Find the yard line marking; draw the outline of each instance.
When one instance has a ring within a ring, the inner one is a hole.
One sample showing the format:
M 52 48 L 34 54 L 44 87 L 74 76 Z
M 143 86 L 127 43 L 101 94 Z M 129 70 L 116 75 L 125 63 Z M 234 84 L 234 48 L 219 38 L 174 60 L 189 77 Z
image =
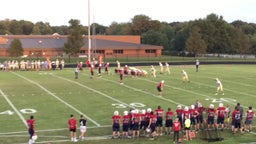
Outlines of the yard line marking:
M 11 72 L 14 74 L 19 77 L 24 79 L 30 82 L 31 83 L 36 85 L 46 92 L 51 95 L 64 104 L 72 109 L 78 113 L 82 114 L 89 120 L 95 124 L 95 125 L 100 126 L 100 124 L 95 121 L 91 118 L 89 117 L 79 110 L 65 101 L 60 98 L 53 93 L 48 90 L 44 87 L 38 83 L 29 79 L 14 72 Z
M 4 93 L 0 88 L 0 92 L 1 94 L 13 109 L 18 115 L 26 127 L 27 129 L 28 127 L 27 123 L 25 119 L 22 115 L 13 104 Z
M 121 101 L 106 94 L 92 88 L 86 86 L 78 82 L 74 81 L 73 81 L 69 79 L 54 75 L 51 76 L 56 77 L 58 77 L 56 78 L 62 79 L 66 81 L 68 81 L 72 83 L 76 84 L 80 86 L 90 90 L 103 96 L 108 98 L 112 100 L 120 103 L 123 104 L 128 107 L 135 109 L 136 108 L 126 103 Z
M 46 132 L 59 131 L 68 130 L 68 128 L 61 128 L 57 129 L 53 129 L 41 130 L 36 130 L 37 133 L 42 132 Z M 12 132 L 0 133 L 0 137 L 1 135 L 5 135 L 18 134 L 27 133 L 27 131 L 18 131 L 16 132 Z M 107 128 L 113 126 L 111 125 L 103 125 L 99 126 L 95 126 L 87 127 L 87 129 L 103 128 Z M 81 129 L 79 128 L 78 128 L 76 129 Z
M 186 93 L 190 93 L 198 95 L 209 98 L 213 98 L 212 97 L 199 93 L 188 90 L 183 89 L 176 87 L 167 85 L 166 83 L 165 86 L 178 90 L 188 92 Z M 237 105 L 237 103 L 235 103 L 228 101 L 224 99 L 221 99 L 221 100 L 233 105 Z M 157 83 L 157 82 L 149 80 L 141 79 L 143 78 L 137 78 L 140 79 L 151 82 L 152 84 L 152 82 Z M 248 106 L 240 105 L 243 107 L 247 107 Z
M 123 85 L 123 86 L 129 89 L 131 89 L 135 91 L 136 91 L 149 95 L 151 95 L 157 98 L 162 99 L 166 101 L 168 101 L 175 104 L 185 106 L 187 105 L 182 104 L 172 100 L 165 98 L 161 96 L 161 97 L 157 95 L 144 91 L 143 90 L 132 87 L 126 84 Z M 106 81 L 110 81 L 109 82 L 120 84 L 118 82 L 110 80 L 104 78 L 100 78 Z

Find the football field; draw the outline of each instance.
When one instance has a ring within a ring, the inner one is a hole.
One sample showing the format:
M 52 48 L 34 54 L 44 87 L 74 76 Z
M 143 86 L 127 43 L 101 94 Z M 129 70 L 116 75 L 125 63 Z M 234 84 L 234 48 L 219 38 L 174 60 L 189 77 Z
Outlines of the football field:
M 199 99 L 205 108 L 214 103 L 216 109 L 221 101 L 225 105 L 230 104 L 232 111 L 238 102 L 244 107 L 244 113 L 248 110 L 248 106 L 252 106 L 254 111 L 256 106 L 256 88 L 255 84 L 256 78 L 256 69 L 255 65 L 201 65 L 197 73 L 194 65 L 180 65 L 176 66 L 170 66 L 171 74 L 159 74 L 160 68 L 156 66 L 157 74 L 156 78 L 151 77 L 150 72 L 150 66 L 138 67 L 148 71 L 147 77 L 132 77 L 129 75 L 124 77 L 124 84 L 120 86 L 119 79 L 119 74 L 114 73 L 114 67 L 111 67 L 108 75 L 103 73 L 101 77 L 97 77 L 97 70 L 95 70 L 95 76 L 91 80 L 89 70 L 84 68 L 79 74 L 79 78 L 75 80 L 74 69 L 39 71 L 0 71 L 0 144 L 24 144 L 28 142 L 28 136 L 26 121 L 33 114 L 36 121 L 35 129 L 38 136 L 37 143 L 56 143 L 67 144 L 71 143 L 67 123 L 71 113 L 78 119 L 82 113 L 87 119 L 87 126 L 86 141 L 76 143 L 104 144 L 125 143 L 129 144 L 154 143 L 168 144 L 172 142 L 172 137 L 168 136 L 161 136 L 156 141 L 151 141 L 147 138 L 131 139 L 120 140 L 116 139 L 112 140 L 110 138 L 112 131 L 111 125 L 113 112 L 117 110 L 122 115 L 124 110 L 136 109 L 140 110 L 150 108 L 154 110 L 160 105 L 165 111 L 169 107 L 175 112 L 177 105 L 188 106 L 194 104 Z M 220 143 L 232 144 L 256 142 L 256 124 L 254 123 L 254 128 L 252 133 L 246 133 L 242 135 L 239 133 L 233 135 L 229 129 L 225 130 L 220 134 L 225 140 Z M 216 78 L 219 78 L 223 85 L 225 95 L 219 94 L 215 96 L 216 88 Z M 162 96 L 158 96 L 156 86 L 161 80 L 165 81 Z M 188 74 L 190 82 L 182 82 L 182 76 L 181 72 L 184 68 Z M 208 142 L 201 140 L 199 136 L 191 141 L 182 143 L 188 143 L 195 144 Z M 77 133 L 79 136 L 79 129 Z

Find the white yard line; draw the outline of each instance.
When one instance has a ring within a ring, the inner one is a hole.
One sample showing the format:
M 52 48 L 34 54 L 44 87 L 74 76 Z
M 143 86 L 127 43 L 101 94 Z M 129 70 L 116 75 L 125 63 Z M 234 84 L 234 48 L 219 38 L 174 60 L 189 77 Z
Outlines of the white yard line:
M 68 130 L 68 128 L 61 128 L 57 129 L 53 129 L 41 130 L 36 130 L 37 133 L 42 132 L 48 132 L 59 131 Z M 15 132 L 12 132 L 0 133 L 0 138 L 1 136 L 2 135 L 14 135 L 18 134 L 27 133 L 27 131 L 19 131 Z M 95 126 L 87 127 L 87 129 L 103 128 L 107 128 L 113 126 L 111 125 L 103 125 L 99 126 Z M 76 129 L 81 129 L 79 128 L 78 128 Z
M 135 91 L 137 91 L 143 93 L 147 95 L 150 95 L 163 100 L 170 102 L 174 104 L 185 106 L 185 105 L 175 101 L 168 99 L 164 98 L 163 96 L 159 96 L 149 92 L 144 91 L 140 89 L 132 87 L 126 84 L 123 85 L 123 86 L 129 89 L 131 89 Z M 106 81 L 108 81 L 113 83 L 120 84 L 118 82 L 110 80 L 104 78 L 100 78 Z
M 100 126 L 100 124 L 96 122 L 96 121 L 89 117 L 85 114 L 76 108 L 60 98 L 53 93 L 48 90 L 44 87 L 38 83 L 29 79 L 14 72 L 11 72 L 14 74 L 19 77 L 24 79 L 30 82 L 31 83 L 35 84 L 36 85 L 46 92 L 50 95 L 52 96 L 67 106 L 75 111 L 80 114 L 82 114 L 89 120 L 93 123 L 98 126 Z
M 84 85 L 80 83 L 69 79 L 54 75 L 51 76 L 53 76 L 66 81 L 73 83 L 85 88 L 101 95 L 110 99 L 114 101 L 122 104 L 128 107 L 135 109 L 136 108 L 126 103 L 121 101 L 106 94 L 94 89 Z
M 13 104 L 4 93 L 0 88 L 0 92 L 1 94 L 12 108 L 17 114 L 20 118 L 26 127 L 27 129 L 28 127 L 27 123 L 25 119 L 22 115 Z

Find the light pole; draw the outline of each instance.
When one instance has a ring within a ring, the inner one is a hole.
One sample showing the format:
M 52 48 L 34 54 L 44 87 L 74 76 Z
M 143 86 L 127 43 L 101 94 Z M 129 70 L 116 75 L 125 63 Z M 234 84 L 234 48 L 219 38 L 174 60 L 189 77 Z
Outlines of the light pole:
M 91 61 L 91 44 L 90 31 L 90 0 L 88 0 L 88 60 Z

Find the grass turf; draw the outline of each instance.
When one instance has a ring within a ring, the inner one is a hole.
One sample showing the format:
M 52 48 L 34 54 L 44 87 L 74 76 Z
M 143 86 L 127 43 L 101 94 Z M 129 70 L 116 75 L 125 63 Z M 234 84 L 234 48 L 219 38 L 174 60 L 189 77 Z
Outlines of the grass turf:
M 74 69 L 65 69 L 61 71 L 19 71 L 1 72 L 0 77 L 0 88 L 1 92 L 0 99 L 1 103 L 0 112 L 0 121 L 1 125 L 0 134 L 0 143 L 26 143 L 28 139 L 27 129 L 24 121 L 29 118 L 30 115 L 34 115 L 36 120 L 36 130 L 39 137 L 37 142 L 47 143 L 49 141 L 54 142 L 69 143 L 69 133 L 67 127 L 67 121 L 70 114 L 74 114 L 78 120 L 80 114 L 84 114 L 88 121 L 87 125 L 88 129 L 86 136 L 94 139 L 79 143 L 129 143 L 133 144 L 140 143 L 159 143 L 163 144 L 172 142 L 172 137 L 168 136 L 161 137 L 154 141 L 151 141 L 146 138 L 142 138 L 134 140 L 100 140 L 111 134 L 111 117 L 114 111 L 118 110 L 121 115 L 123 111 L 133 108 L 142 109 L 152 108 L 154 110 L 158 105 L 162 106 L 166 111 L 169 106 L 173 111 L 178 104 L 189 105 L 194 104 L 196 100 L 200 100 L 206 108 L 211 102 L 217 107 L 220 101 L 226 105 L 230 103 L 232 110 L 237 102 L 241 102 L 245 112 L 250 104 L 254 109 L 256 105 L 256 99 L 254 82 L 256 78 L 256 71 L 254 65 L 201 65 L 198 73 L 196 72 L 194 66 L 181 65 L 179 66 L 171 66 L 171 75 L 159 74 L 159 69 L 157 66 L 157 77 L 139 77 L 133 78 L 127 75 L 124 79 L 124 85 L 119 85 L 119 76 L 114 73 L 114 68 L 110 68 L 110 75 L 103 75 L 99 78 L 96 74 L 93 79 L 90 79 L 89 71 L 85 69 L 79 73 L 79 79 L 74 79 Z M 221 133 L 224 140 L 222 143 L 246 143 L 255 141 L 255 134 L 251 133 L 232 135 L 228 129 Z M 216 89 L 215 78 L 218 78 L 222 81 L 224 88 L 225 95 L 214 95 Z M 165 83 L 162 98 L 157 95 L 156 86 L 160 80 L 165 80 Z M 181 70 L 186 69 L 190 79 L 190 83 L 183 83 L 181 80 Z M 190 142 L 183 143 L 207 143 L 198 137 Z M 149 72 L 150 67 L 140 67 Z

